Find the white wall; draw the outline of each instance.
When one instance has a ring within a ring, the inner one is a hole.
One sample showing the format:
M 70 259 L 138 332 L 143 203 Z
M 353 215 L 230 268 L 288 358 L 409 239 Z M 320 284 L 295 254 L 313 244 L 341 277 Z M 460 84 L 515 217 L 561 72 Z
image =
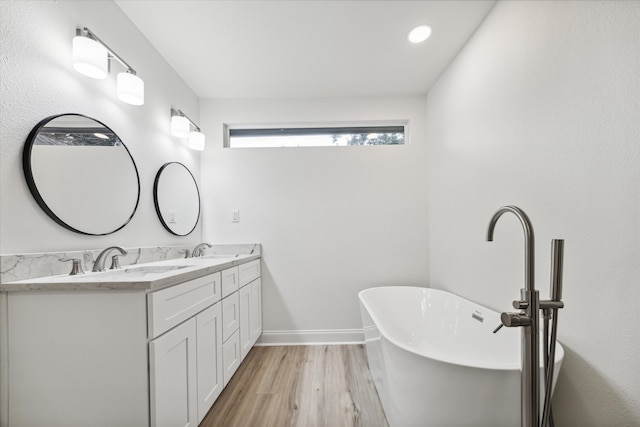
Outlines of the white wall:
M 207 147 L 202 159 L 202 178 L 205 191 L 204 239 L 215 243 L 259 241 L 263 246 L 263 283 L 264 329 L 268 331 L 302 331 L 361 329 L 357 292 L 367 287 L 394 284 L 426 284 L 427 270 L 425 167 L 425 97 L 405 98 L 284 100 L 203 100 L 201 104 L 202 127 L 208 138 Z M 409 119 L 411 144 L 401 146 L 222 149 L 223 123 L 285 123 L 336 122 L 387 119 Z M 240 210 L 240 223 L 231 223 L 231 209 Z
M 428 95 L 428 149 L 430 281 L 434 287 L 444 288 L 504 312 L 509 310 L 523 283 L 523 232 L 516 218 L 509 214 L 499 220 L 493 244 L 484 241 L 490 216 L 502 205 L 515 204 L 529 213 L 536 234 L 537 286 L 543 297 L 548 297 L 550 238 L 565 238 L 564 310 L 559 313 L 559 338 L 567 350 L 554 401 L 557 426 L 627 426 L 640 424 L 640 183 L 640 2 L 589 2 L 498 2 L 491 14 Z
M 176 237 L 165 231 L 156 215 L 153 202 L 153 182 L 158 169 L 166 162 L 181 161 L 199 178 L 199 154 L 188 149 L 183 142 L 170 136 L 170 107 L 180 108 L 190 116 L 199 117 L 198 98 L 134 26 L 114 2 L 108 1 L 4 1 L 0 3 L 0 18 L 2 22 L 2 43 L 0 116 L 0 254 L 93 249 L 100 249 L 113 244 L 138 247 L 198 243 L 201 238 L 201 225 L 188 237 Z M 58 225 L 41 210 L 29 192 L 22 170 L 22 148 L 31 129 L 41 120 L 48 116 L 63 113 L 81 113 L 102 121 L 120 136 L 136 161 L 141 182 L 140 202 L 136 215 L 126 227 L 112 235 L 101 237 L 84 236 L 67 230 Z M 71 47 L 76 28 L 87 26 L 136 70 L 145 83 L 145 106 L 133 106 L 120 102 L 115 95 L 115 75 L 124 69 L 115 61 L 110 76 L 105 80 L 94 80 L 80 74 L 73 69 L 71 61 Z

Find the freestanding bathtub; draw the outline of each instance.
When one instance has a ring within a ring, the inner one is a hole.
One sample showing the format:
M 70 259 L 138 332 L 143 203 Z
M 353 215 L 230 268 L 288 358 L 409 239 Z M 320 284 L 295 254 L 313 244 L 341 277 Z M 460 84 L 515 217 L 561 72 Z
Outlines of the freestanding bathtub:
M 491 333 L 500 322 L 499 313 L 447 292 L 428 288 L 394 286 L 365 289 L 359 293 L 359 298 L 369 366 L 390 427 L 431 426 L 515 427 L 520 425 L 520 328 L 502 328 L 497 334 Z M 552 392 L 564 355 L 563 347 L 558 342 Z M 544 395 L 544 383 L 540 393 Z M 541 382 L 544 376 L 541 367 Z

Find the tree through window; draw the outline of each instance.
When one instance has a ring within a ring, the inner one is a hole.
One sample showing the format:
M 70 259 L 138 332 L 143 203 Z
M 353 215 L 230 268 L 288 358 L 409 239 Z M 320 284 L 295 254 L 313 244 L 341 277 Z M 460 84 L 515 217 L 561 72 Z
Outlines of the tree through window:
M 312 127 L 246 127 L 225 125 L 225 146 L 230 148 L 285 147 L 349 146 L 378 145 L 402 145 L 406 143 L 405 136 L 405 124 L 395 125 L 340 126 Z

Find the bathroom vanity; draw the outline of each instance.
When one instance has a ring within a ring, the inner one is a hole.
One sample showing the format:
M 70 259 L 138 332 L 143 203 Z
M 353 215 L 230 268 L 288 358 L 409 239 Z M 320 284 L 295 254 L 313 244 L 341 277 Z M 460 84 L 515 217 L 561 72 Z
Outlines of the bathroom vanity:
M 8 397 L 8 414 L 9 426 L 180 426 L 198 426 L 262 332 L 260 254 L 216 255 L 131 265 L 122 269 L 74 276 L 55 276 L 1 284 L 0 291 L 6 292 L 7 309 Z

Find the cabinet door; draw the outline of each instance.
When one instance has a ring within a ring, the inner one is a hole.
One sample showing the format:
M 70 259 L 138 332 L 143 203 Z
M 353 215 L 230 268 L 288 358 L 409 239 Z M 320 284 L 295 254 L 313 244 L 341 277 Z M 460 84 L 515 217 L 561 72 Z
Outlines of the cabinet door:
M 261 290 L 261 278 L 258 278 L 250 284 L 251 288 L 250 311 L 249 310 L 250 316 L 249 322 L 251 329 L 251 346 L 254 345 L 262 333 L 262 313 Z
M 223 375 L 222 352 L 222 318 L 221 303 L 217 303 L 196 316 L 197 335 L 197 371 L 198 397 L 197 401 L 198 419 L 198 423 L 200 423 L 224 388 Z
M 226 386 L 240 364 L 241 360 L 239 337 L 239 331 L 236 331 L 228 340 L 223 343 L 223 362 L 224 370 L 223 368 L 224 385 Z
M 252 333 L 253 326 L 251 323 L 251 313 L 252 287 L 249 285 L 240 288 L 239 295 L 239 309 L 240 317 L 239 328 L 240 332 L 239 339 L 240 337 L 241 358 L 243 361 L 252 346 Z
M 198 423 L 197 418 L 197 401 L 196 350 L 196 318 L 192 318 L 149 343 L 151 424 L 152 427 L 196 427 Z
M 235 292 L 222 300 L 223 331 L 223 341 L 227 341 L 236 330 L 237 332 L 239 325 L 239 306 L 238 292 Z

